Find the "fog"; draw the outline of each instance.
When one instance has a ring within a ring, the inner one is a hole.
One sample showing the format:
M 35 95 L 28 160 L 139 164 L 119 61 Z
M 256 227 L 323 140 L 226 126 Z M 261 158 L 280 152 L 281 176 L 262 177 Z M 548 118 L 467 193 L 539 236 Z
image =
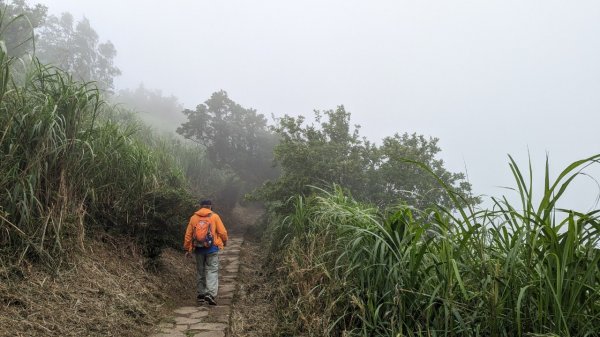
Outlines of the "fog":
M 123 72 L 116 80 L 116 89 L 134 89 L 140 84 L 176 96 L 186 108 L 193 108 L 219 89 L 226 90 L 234 101 L 268 115 L 311 115 L 313 109 L 332 109 L 342 103 L 352 114 L 354 123 L 362 125 L 361 133 L 373 141 L 397 133 L 412 132 L 440 138 L 441 155 L 450 171 L 466 171 L 475 193 L 495 196 L 506 192 L 497 186 L 513 186 L 507 155 L 512 154 L 525 169 L 529 150 L 537 180 L 541 181 L 547 153 L 554 173 L 571 162 L 600 152 L 600 62 L 600 2 L 592 1 L 283 1 L 78 1 L 42 0 L 28 2 L 48 5 L 51 15 L 69 11 L 77 18 L 87 17 L 102 40 L 112 40 L 118 52 L 115 63 Z M 598 190 L 594 181 L 585 177 L 574 185 L 563 206 L 584 210 L 592 207 Z M 589 172 L 600 179 L 600 170 Z

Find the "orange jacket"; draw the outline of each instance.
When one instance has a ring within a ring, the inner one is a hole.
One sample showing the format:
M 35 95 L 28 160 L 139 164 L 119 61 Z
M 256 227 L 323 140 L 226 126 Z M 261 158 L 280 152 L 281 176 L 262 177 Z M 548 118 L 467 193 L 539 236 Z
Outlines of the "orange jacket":
M 187 251 L 192 252 L 194 248 L 192 242 L 192 240 L 194 225 L 200 221 L 200 217 L 207 217 L 210 213 L 209 221 L 211 225 L 211 232 L 214 239 L 214 244 L 222 250 L 228 239 L 227 231 L 223 223 L 218 214 L 207 208 L 201 208 L 193 214 L 189 221 L 186 231 L 184 241 L 184 249 Z

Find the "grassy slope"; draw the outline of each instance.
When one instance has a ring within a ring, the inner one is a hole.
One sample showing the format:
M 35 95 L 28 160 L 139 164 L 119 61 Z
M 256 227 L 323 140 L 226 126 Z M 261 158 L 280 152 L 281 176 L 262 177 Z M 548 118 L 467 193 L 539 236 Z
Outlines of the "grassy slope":
M 85 241 L 84 255 L 70 256 L 70 265 L 61 267 L 59 275 L 52 275 L 41 270 L 37 264 L 9 271 L 0 269 L 0 336 L 148 336 L 156 325 L 173 307 L 190 303 L 195 291 L 195 272 L 193 263 L 183 257 L 183 252 L 167 248 L 163 253 L 157 270 L 148 272 L 144 265 L 146 260 L 142 255 L 140 248 L 128 240 L 99 235 L 88 235 L 95 238 Z M 260 273 L 262 269 L 249 266 L 261 266 L 264 262 L 258 227 L 253 226 L 261 216 L 263 210 L 253 207 L 237 207 L 232 213 L 231 218 L 223 218 L 231 237 L 246 234 L 246 242 L 242 248 L 242 267 L 239 279 L 241 288 L 248 290 L 247 296 L 242 296 L 237 306 L 237 322 L 246 325 L 242 328 L 233 318 L 234 336 L 257 336 L 274 335 L 272 309 L 268 299 L 268 292 L 256 292 L 252 289 L 260 284 L 265 290 L 269 287 L 266 276 Z M 242 314 L 246 317 L 243 323 L 239 318 Z M 258 330 L 263 334 L 251 334 Z
M 126 241 L 106 237 L 101 240 L 88 242 L 84 255 L 73 258 L 71 264 L 58 275 L 51 275 L 32 266 L 13 273 L 9 279 L 4 272 L 0 278 L 0 336 L 146 336 L 152 327 L 173 304 L 173 300 L 189 295 L 194 283 L 192 264 L 185 262 L 181 253 L 168 248 L 161 256 L 161 265 L 156 272 L 147 272 L 143 265 L 145 260 L 141 255 L 139 248 Z

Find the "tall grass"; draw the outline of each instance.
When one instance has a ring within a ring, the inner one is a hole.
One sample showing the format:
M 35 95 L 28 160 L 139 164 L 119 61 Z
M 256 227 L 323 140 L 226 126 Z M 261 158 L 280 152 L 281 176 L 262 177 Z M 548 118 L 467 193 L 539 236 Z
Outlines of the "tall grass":
M 281 257 L 285 279 L 280 290 L 290 310 L 283 310 L 289 333 L 296 334 L 300 332 L 315 336 L 331 335 L 392 336 L 600 336 L 600 217 L 600 210 L 585 212 L 559 209 L 555 206 L 569 185 L 587 165 L 599 163 L 600 154 L 571 164 L 552 181 L 546 165 L 544 187 L 537 199 L 532 190 L 531 174 L 528 180 L 511 157 L 510 164 L 521 203 L 513 206 L 506 198 L 494 199 L 495 207 L 490 210 L 472 210 L 449 190 L 459 212 L 441 208 L 420 210 L 402 207 L 385 212 L 357 203 L 337 189 L 308 199 L 294 199 L 295 211 L 280 222 L 274 222 L 272 252 Z
M 63 232 L 82 232 L 82 228 L 74 229 L 65 227 L 78 227 L 81 219 L 66 219 L 73 215 L 82 217 L 83 213 L 76 210 L 81 207 L 82 200 L 72 198 L 87 187 L 80 177 L 85 174 L 91 150 L 89 139 L 94 132 L 94 124 L 101 102 L 98 91 L 88 85 L 71 82 L 68 76 L 34 61 L 27 71 L 24 83 L 19 84 L 11 76 L 11 64 L 14 60 L 7 56 L 6 50 L 0 50 L 0 114 L 1 126 L 0 147 L 2 159 L 0 163 L 0 206 L 3 212 L 1 224 L 3 228 L 1 240 L 5 247 L 26 247 L 21 251 L 7 249 L 11 253 L 17 253 L 19 261 L 27 254 L 35 254 L 52 260 L 53 252 L 64 250 L 61 239 Z
M 156 257 L 169 238 L 176 237 L 178 243 L 181 229 L 195 202 L 188 189 L 188 179 L 172 148 L 141 128 L 136 122 L 124 122 L 123 114 L 105 103 L 100 92 L 93 83 L 79 83 L 59 69 L 41 64 L 34 58 L 30 61 L 10 58 L 4 45 L 0 40 L 0 266 L 5 270 L 24 261 L 37 261 L 53 269 L 59 267 L 69 252 L 82 250 L 86 233 L 95 227 L 129 236 L 143 244 L 149 257 Z

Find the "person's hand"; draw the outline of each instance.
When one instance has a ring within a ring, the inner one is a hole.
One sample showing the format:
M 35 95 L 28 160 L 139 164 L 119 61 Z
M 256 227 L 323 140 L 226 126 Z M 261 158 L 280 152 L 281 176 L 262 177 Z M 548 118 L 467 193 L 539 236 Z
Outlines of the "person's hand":
M 227 246 L 227 241 L 224 241 L 223 244 L 224 247 Z
M 191 252 L 187 251 L 186 250 L 185 257 L 188 258 L 192 258 L 192 256 Z

